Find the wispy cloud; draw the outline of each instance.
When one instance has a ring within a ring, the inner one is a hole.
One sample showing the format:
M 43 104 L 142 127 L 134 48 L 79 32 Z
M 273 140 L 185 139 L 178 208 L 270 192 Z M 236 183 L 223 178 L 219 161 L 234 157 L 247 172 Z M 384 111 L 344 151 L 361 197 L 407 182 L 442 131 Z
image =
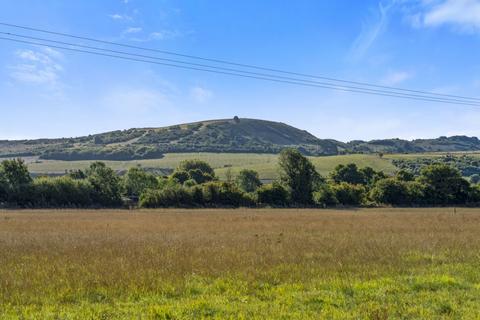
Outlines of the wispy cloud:
M 138 33 L 142 31 L 142 28 L 138 27 L 130 27 L 128 28 L 122 33 L 127 34 Z
M 213 95 L 212 91 L 209 90 L 198 86 L 191 88 L 190 93 L 191 97 L 197 102 L 199 103 L 203 103 L 209 100 Z
M 388 23 L 389 18 L 389 14 L 396 1 L 393 0 L 387 3 L 381 2 L 378 3 L 378 7 L 372 11 L 371 17 L 363 23 L 361 32 L 358 36 L 354 42 L 350 51 L 350 57 L 354 60 L 358 60 L 362 58 L 367 52 L 377 39 L 385 30 Z
M 447 24 L 456 27 L 458 30 L 470 32 L 475 31 L 480 31 L 480 1 L 476 0 L 447 0 L 440 4 L 432 7 L 429 11 L 425 13 L 423 21 L 426 26 L 434 27 Z
M 393 85 L 397 85 L 404 82 L 412 77 L 412 74 L 406 71 L 394 71 L 396 72 L 391 72 L 387 74 L 381 82 L 386 85 L 393 86 Z
M 480 0 L 424 0 L 411 3 L 410 13 L 407 15 L 407 19 L 413 27 L 429 27 L 431 28 L 443 26 L 450 26 L 455 31 L 465 33 L 469 33 L 480 32 Z
M 10 71 L 10 77 L 19 82 L 40 85 L 45 85 L 53 89 L 58 89 L 60 74 L 63 70 L 63 68 L 59 61 L 64 57 L 60 52 L 50 48 L 34 50 L 18 50 L 15 52 L 18 62 L 17 64 L 9 67 Z
M 109 17 L 114 20 L 121 21 L 131 21 L 134 19 L 131 16 L 117 13 L 113 14 L 110 14 Z

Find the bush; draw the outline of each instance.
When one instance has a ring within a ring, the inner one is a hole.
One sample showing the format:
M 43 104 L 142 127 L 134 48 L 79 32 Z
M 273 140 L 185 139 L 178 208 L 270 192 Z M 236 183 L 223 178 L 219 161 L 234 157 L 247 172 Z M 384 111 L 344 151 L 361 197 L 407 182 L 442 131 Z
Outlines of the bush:
M 43 177 L 35 179 L 33 183 L 33 189 L 32 204 L 37 207 L 87 207 L 93 205 L 91 197 L 93 190 L 92 185 L 86 180 L 73 179 L 68 176 L 55 178 Z
M 410 204 L 412 200 L 409 193 L 408 185 L 405 181 L 401 181 L 394 178 L 388 178 L 377 181 L 374 186 L 370 192 L 370 196 L 372 200 L 378 203 L 388 204 L 393 205 L 405 205 Z
M 210 182 L 203 185 L 203 199 L 205 204 L 212 206 L 231 206 L 235 207 L 242 206 L 249 206 L 253 205 L 251 198 L 246 196 L 237 186 L 232 183 L 224 182 Z
M 344 205 L 357 206 L 361 205 L 364 201 L 365 197 L 365 188 L 361 185 L 353 184 L 342 182 L 343 183 L 333 185 L 332 190 L 334 191 L 335 197 L 338 201 L 338 203 Z
M 313 193 L 313 197 L 315 204 L 324 207 L 330 206 L 334 206 L 338 204 L 338 200 L 337 199 L 334 191 L 330 185 L 328 184 L 324 184 L 318 190 Z
M 149 189 L 154 189 L 158 184 L 156 177 L 152 174 L 148 173 L 143 170 L 139 168 L 130 168 L 127 172 L 123 178 L 123 187 L 125 195 L 129 197 L 139 197 L 144 190 Z
M 186 181 L 190 179 L 190 176 L 188 172 L 181 170 L 177 170 L 179 171 L 175 171 L 171 176 L 171 179 L 175 180 L 179 183 L 182 184 Z
M 286 207 L 289 203 L 289 194 L 287 190 L 280 184 L 276 183 L 271 184 L 263 185 L 256 190 L 256 197 L 259 204 L 267 205 L 279 207 Z
M 179 185 L 172 186 L 167 186 L 160 190 L 156 189 L 147 189 L 141 194 L 139 203 L 140 207 L 148 208 L 167 207 L 189 207 L 194 205 L 192 194 L 189 191 L 189 190 Z

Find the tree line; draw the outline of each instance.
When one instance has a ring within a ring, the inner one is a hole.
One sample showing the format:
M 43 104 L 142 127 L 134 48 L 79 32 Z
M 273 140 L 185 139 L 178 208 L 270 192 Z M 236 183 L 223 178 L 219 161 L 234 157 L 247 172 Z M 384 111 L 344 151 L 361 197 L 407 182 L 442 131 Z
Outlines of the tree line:
M 140 168 L 130 168 L 124 176 L 119 176 L 102 162 L 94 162 L 85 170 L 74 170 L 61 177 L 42 177 L 32 178 L 25 163 L 21 159 L 5 160 L 0 163 L 0 206 L 7 207 L 61 208 L 66 207 L 105 207 L 138 206 L 146 208 L 167 207 L 253 207 L 260 206 L 283 207 L 320 207 L 388 205 L 397 206 L 419 206 L 476 205 L 480 204 L 480 187 L 463 178 L 459 170 L 446 164 L 437 163 L 426 166 L 416 175 L 407 170 L 400 170 L 393 177 L 369 167 L 359 168 L 354 164 L 339 165 L 326 177 L 321 176 L 309 159 L 294 149 L 285 149 L 279 155 L 279 180 L 263 185 L 256 170 L 242 169 L 236 177 L 230 177 L 225 181 L 220 181 L 209 164 L 199 160 L 183 160 L 170 176 L 159 176 L 146 172 Z

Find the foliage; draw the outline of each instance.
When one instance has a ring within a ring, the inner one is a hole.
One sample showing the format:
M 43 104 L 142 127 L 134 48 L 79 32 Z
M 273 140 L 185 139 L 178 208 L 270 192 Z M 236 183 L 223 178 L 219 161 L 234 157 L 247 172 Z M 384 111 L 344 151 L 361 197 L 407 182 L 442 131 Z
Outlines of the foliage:
M 209 206 L 226 206 L 237 207 L 242 205 L 247 206 L 253 205 L 250 198 L 243 193 L 235 184 L 226 182 L 209 182 L 203 185 L 203 199 L 205 204 Z
M 86 172 L 87 176 L 87 179 L 91 184 L 94 191 L 92 197 L 93 195 L 93 202 L 107 207 L 112 206 L 117 206 L 121 204 L 121 191 L 120 180 L 119 178 L 112 169 L 107 167 L 104 163 L 100 162 L 93 162 L 90 166 Z
M 331 185 L 327 184 L 324 184 L 317 189 L 313 194 L 314 203 L 319 206 L 324 207 L 334 206 L 338 204 L 338 199 L 336 198 L 336 194 Z
M 125 194 L 130 197 L 138 197 L 147 189 L 154 189 L 158 184 L 156 177 L 152 174 L 146 172 L 140 168 L 130 168 L 127 172 L 122 181 L 123 183 L 123 189 Z
M 287 187 L 290 193 L 292 202 L 304 205 L 310 204 L 313 202 L 312 193 L 316 185 L 322 179 L 316 171 L 314 166 L 309 159 L 302 155 L 298 150 L 292 149 L 285 149 L 280 154 L 279 158 L 280 176 L 281 180 Z
M 378 203 L 394 205 L 409 205 L 413 200 L 409 192 L 408 182 L 403 181 L 395 178 L 388 178 L 377 181 L 376 183 L 370 192 L 370 196 L 372 200 Z
M 236 179 L 236 183 L 240 189 L 241 189 L 246 192 L 253 192 L 262 184 L 259 178 L 258 172 L 254 170 L 248 169 L 244 169 L 239 172 L 239 173 Z
M 91 184 L 86 180 L 74 179 L 68 176 L 54 178 L 42 177 L 34 180 L 33 185 L 34 194 L 32 200 L 32 204 L 37 207 L 88 207 L 93 205 L 92 200 L 93 189 Z
M 352 184 L 345 182 L 340 182 L 342 183 L 332 185 L 333 192 L 339 204 L 350 206 L 359 206 L 364 202 L 366 194 L 365 195 L 366 191 L 364 186 L 357 184 Z
M 259 204 L 268 205 L 276 207 L 283 207 L 288 206 L 289 202 L 290 202 L 289 195 L 288 191 L 280 184 L 275 182 L 271 184 L 266 184 L 259 187 L 256 191 L 256 198 Z
M 169 207 L 188 207 L 193 205 L 193 197 L 187 188 L 180 185 L 174 185 L 172 186 L 167 186 L 161 189 L 148 189 L 143 193 L 141 194 L 140 199 L 139 206 L 146 208 Z
M 172 176 L 173 178 L 178 180 L 182 184 L 186 181 L 190 179 L 194 180 L 197 184 L 201 184 L 213 180 L 215 177 L 215 173 L 212 167 L 206 162 L 201 160 L 196 159 L 182 160 L 176 170 Z
M 445 164 L 433 164 L 422 168 L 418 181 L 426 186 L 425 191 L 425 200 L 428 204 L 435 205 L 462 204 L 469 201 L 470 187 L 469 182 L 462 177 L 459 170 Z

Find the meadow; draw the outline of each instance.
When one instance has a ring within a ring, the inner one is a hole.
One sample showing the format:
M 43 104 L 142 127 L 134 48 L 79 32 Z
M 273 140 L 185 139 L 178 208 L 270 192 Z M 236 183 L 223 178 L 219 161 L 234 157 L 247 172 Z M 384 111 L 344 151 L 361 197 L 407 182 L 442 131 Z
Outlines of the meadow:
M 132 167 L 140 166 L 144 168 L 161 168 L 172 169 L 176 168 L 181 161 L 187 159 L 199 159 L 207 162 L 215 169 L 215 173 L 224 180 L 228 170 L 235 176 L 242 169 L 252 169 L 258 171 L 262 180 L 272 180 L 278 178 L 278 155 L 274 154 L 217 153 L 170 153 L 159 159 L 123 161 L 103 161 L 110 167 L 115 170 L 127 170 Z M 370 166 L 376 170 L 380 170 L 389 173 L 395 172 L 395 167 L 388 158 L 383 159 L 375 155 L 352 154 L 354 155 L 327 156 L 319 157 L 309 157 L 316 167 L 317 171 L 321 174 L 326 176 L 338 164 L 356 163 L 359 167 Z M 93 161 L 70 161 L 48 160 L 40 160 L 36 158 L 25 158 L 29 169 L 32 173 L 39 174 L 45 174 L 50 173 L 63 174 L 65 170 L 84 169 L 88 167 Z
M 76 210 L 0 210 L 0 319 L 320 319 L 478 319 L 480 315 L 480 255 L 480 210 L 460 208 L 402 209 L 379 208 L 351 210 L 286 209 L 252 209 Z
M 144 168 L 159 168 L 172 170 L 177 167 L 180 161 L 187 159 L 199 159 L 208 162 L 215 170 L 216 175 L 225 180 L 228 171 L 234 176 L 242 169 L 252 169 L 258 172 L 261 179 L 265 181 L 273 180 L 278 178 L 278 155 L 274 154 L 223 153 L 170 153 L 159 159 L 123 161 L 103 161 L 110 167 L 117 171 L 126 170 L 132 167 L 140 166 Z M 447 153 L 427 153 L 419 154 L 387 154 L 382 157 L 374 154 L 355 154 L 332 156 L 325 156 L 309 157 L 316 169 L 321 175 L 326 176 L 339 164 L 343 164 L 354 163 L 361 167 L 369 166 L 378 171 L 382 171 L 388 174 L 392 174 L 398 169 L 392 164 L 392 160 L 397 159 L 434 158 L 443 156 Z M 93 161 L 75 161 L 41 160 L 35 157 L 25 158 L 31 172 L 35 174 L 64 174 L 65 170 L 84 169 L 88 167 Z M 467 154 L 473 157 L 480 157 L 480 153 L 463 153 L 459 152 L 454 154 L 458 155 Z

